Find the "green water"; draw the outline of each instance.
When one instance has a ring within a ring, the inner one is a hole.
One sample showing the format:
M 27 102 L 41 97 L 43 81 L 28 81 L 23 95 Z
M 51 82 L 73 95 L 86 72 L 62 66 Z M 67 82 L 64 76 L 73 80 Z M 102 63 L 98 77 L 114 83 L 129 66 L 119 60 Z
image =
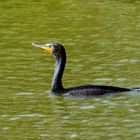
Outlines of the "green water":
M 140 39 L 140 4 L 139 0 L 108 0 L 104 1 L 98 0 L 70 0 L 66 1 L 58 0 L 28 0 L 24 1 L 16 0 L 5 0 L 0 2 L 0 140 L 26 140 L 30 139 L 35 140 L 69 140 L 73 139 L 80 140 L 125 140 L 140 140 L 140 94 L 133 92 L 126 94 L 114 96 L 88 99 L 54 97 L 50 96 L 49 92 L 51 84 L 51 80 L 54 68 L 54 62 L 53 57 L 32 46 L 31 43 L 35 41 L 46 43 L 51 41 L 63 43 L 67 51 L 67 63 L 63 79 L 63 83 L 65 87 L 88 84 L 111 85 L 125 87 L 140 87 L 140 45 L 139 47 Z

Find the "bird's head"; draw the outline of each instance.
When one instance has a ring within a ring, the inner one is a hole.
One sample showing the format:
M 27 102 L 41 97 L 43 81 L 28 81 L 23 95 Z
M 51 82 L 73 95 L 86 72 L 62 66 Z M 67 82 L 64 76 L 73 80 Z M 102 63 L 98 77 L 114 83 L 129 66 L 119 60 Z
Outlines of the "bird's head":
M 61 57 L 64 53 L 65 55 L 65 50 L 63 46 L 61 44 L 57 43 L 50 43 L 44 44 L 36 42 L 33 42 L 32 45 L 40 48 L 51 54 L 52 54 L 56 57 Z

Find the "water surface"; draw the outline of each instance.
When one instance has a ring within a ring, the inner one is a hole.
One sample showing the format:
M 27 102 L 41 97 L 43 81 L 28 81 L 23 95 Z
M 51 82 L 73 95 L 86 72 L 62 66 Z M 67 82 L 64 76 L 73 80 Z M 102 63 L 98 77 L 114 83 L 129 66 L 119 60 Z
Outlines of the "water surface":
M 58 139 L 77 139 L 84 140 L 101 139 L 106 140 L 110 139 L 117 140 L 123 139 L 138 140 L 140 137 L 140 123 L 139 119 L 140 101 L 139 94 L 134 92 L 107 97 L 97 98 L 79 98 L 70 98 L 54 97 L 50 96 L 49 92 L 51 84 L 51 80 L 54 69 L 54 62 L 53 57 L 32 46 L 31 43 L 35 41 L 47 43 L 52 41 L 62 43 L 65 47 L 67 51 L 67 63 L 64 76 L 63 81 L 65 87 L 88 84 L 111 85 L 125 87 L 140 87 L 140 71 L 140 50 L 139 43 L 140 15 L 139 11 L 140 7 L 140 2 L 137 0 L 110 0 L 102 1 L 98 0 L 76 1 L 71 0 L 67 1 L 54 0 L 40 1 L 35 0 L 19 1 L 15 0 L 9 1 L 6 0 L 1 2 L 0 9 L 1 16 L 0 19 L 0 45 L 1 49 L 0 54 L 0 64 L 1 62 L 0 74 L 0 139 L 39 139 L 43 140 L 47 139 L 51 140 Z

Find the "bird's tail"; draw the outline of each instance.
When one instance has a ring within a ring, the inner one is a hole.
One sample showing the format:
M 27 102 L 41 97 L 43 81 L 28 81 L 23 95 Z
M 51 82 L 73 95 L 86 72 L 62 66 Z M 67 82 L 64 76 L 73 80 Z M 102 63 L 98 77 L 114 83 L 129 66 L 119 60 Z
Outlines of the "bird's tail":
M 140 87 L 134 87 L 136 88 L 132 88 L 132 91 L 140 92 Z

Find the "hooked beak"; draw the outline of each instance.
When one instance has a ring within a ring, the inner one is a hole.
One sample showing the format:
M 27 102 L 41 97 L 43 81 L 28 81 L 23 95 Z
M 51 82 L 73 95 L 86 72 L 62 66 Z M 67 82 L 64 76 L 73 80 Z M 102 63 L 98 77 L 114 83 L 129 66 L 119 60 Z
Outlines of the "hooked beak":
M 47 51 L 47 52 L 52 54 L 52 48 L 50 48 L 48 44 L 44 44 L 36 42 L 33 42 L 32 45 L 42 49 L 46 51 Z

